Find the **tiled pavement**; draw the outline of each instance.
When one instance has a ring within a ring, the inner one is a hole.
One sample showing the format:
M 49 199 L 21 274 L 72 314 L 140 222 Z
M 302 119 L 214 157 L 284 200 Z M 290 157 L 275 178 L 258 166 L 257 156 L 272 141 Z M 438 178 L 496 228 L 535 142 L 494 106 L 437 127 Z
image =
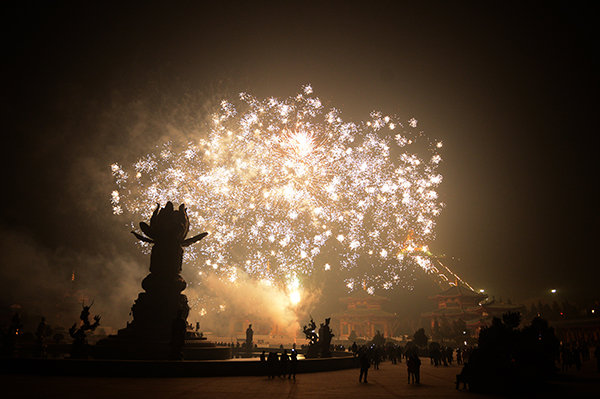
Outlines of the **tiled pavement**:
M 100 398 L 215 398 L 272 398 L 362 398 L 366 399 L 387 398 L 475 398 L 490 397 L 463 390 L 454 390 L 455 375 L 460 372 L 461 366 L 435 367 L 429 364 L 428 359 L 422 359 L 421 385 L 407 384 L 406 363 L 394 365 L 389 362 L 382 363 L 379 370 L 370 369 L 368 384 L 358 383 L 358 369 L 296 375 L 296 380 L 280 379 L 270 380 L 265 377 L 209 377 L 187 378 L 113 378 L 0 375 L 0 398 L 55 398 L 68 399 L 83 398 L 87 399 Z M 600 374 L 596 372 L 595 363 L 593 359 L 585 363 L 580 373 L 574 370 L 561 374 L 560 381 L 551 383 L 549 389 L 543 393 L 511 396 L 554 398 L 600 398 Z

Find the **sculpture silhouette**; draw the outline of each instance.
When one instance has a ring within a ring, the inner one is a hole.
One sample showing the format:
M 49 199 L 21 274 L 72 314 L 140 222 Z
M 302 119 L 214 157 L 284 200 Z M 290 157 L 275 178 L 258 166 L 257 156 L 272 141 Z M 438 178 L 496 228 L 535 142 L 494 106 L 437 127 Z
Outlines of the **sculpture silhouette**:
M 329 325 L 330 319 L 325 319 L 325 324 L 321 323 L 318 335 L 316 332 L 316 324 L 311 316 L 311 322 L 303 327 L 303 331 L 306 335 L 306 339 L 310 340 L 305 356 L 307 358 L 315 358 L 320 356 L 324 358 L 327 357 L 331 357 L 330 345 L 332 337 L 334 336 Z
M 201 332 L 186 328 L 190 308 L 186 296 L 181 293 L 186 287 L 186 282 L 181 276 L 183 253 L 185 247 L 193 244 L 205 237 L 209 233 L 203 233 L 186 239 L 189 229 L 189 221 L 184 203 L 176 210 L 170 201 L 162 209 L 159 204 L 151 216 L 150 223 L 140 222 L 139 226 L 143 234 L 132 232 L 140 241 L 152 244 L 149 273 L 142 281 L 142 288 L 146 291 L 139 294 L 131 309 L 132 320 L 125 329 L 119 330 L 118 335 L 99 341 L 96 345 L 98 357 L 109 358 L 152 359 L 181 358 L 183 352 L 188 359 L 223 359 L 232 357 L 230 348 L 219 348 L 213 343 L 207 342 Z
M 249 326 L 246 331 L 246 349 L 247 351 L 251 351 L 253 348 L 253 335 L 252 324 L 249 324 Z
M 99 326 L 101 317 L 98 315 L 94 316 L 94 322 L 92 325 L 89 320 L 90 313 L 90 309 L 93 303 L 86 307 L 82 302 L 82 311 L 79 317 L 82 322 L 82 324 L 79 328 L 75 322 L 69 330 L 69 334 L 73 339 L 73 343 L 70 355 L 72 359 L 81 359 L 88 358 L 89 354 L 86 331 L 94 331 Z
M 140 227 L 145 236 L 132 232 L 139 240 L 153 244 L 150 262 L 150 273 L 142 282 L 142 287 L 146 292 L 140 293 L 132 308 L 133 321 L 130 326 L 153 330 L 155 339 L 170 339 L 170 325 L 178 311 L 182 310 L 182 319 L 187 320 L 189 309 L 186 296 L 180 293 L 186 288 L 186 282 L 180 275 L 182 267 L 183 247 L 191 245 L 205 237 L 209 233 L 203 233 L 188 239 L 185 238 L 189 231 L 189 221 L 184 203 L 180 205 L 179 209 L 175 211 L 172 202 L 168 202 L 163 209 L 158 205 L 151 218 L 150 223 L 140 222 Z
M 325 324 L 321 326 L 319 334 L 319 339 L 321 343 L 321 357 L 323 358 L 333 356 L 330 349 L 331 345 L 331 341 L 334 335 L 330 327 L 330 318 L 325 319 Z

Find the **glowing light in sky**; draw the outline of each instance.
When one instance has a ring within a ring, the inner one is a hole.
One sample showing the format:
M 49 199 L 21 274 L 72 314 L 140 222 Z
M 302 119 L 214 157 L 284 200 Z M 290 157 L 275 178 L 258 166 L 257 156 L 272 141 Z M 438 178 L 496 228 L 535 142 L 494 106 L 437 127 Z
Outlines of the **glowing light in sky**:
M 437 169 L 442 160 L 439 154 L 441 142 L 431 140 L 417 129 L 417 121 L 412 119 L 405 125 L 395 117 L 372 112 L 369 122 L 345 123 L 337 109 L 326 110 L 319 99 L 312 96 L 312 88 L 306 85 L 302 93 L 284 100 L 273 98 L 259 100 L 246 93 L 240 95 L 244 110 L 240 111 L 229 102 L 223 100 L 202 137 L 192 137 L 183 150 L 174 150 L 173 143 L 166 143 L 157 153 L 145 155 L 132 165 L 125 167 L 117 163 L 110 166 L 118 188 L 111 193 L 113 212 L 118 215 L 130 213 L 134 222 L 148 220 L 157 203 L 164 205 L 167 201 L 187 204 L 192 231 L 208 231 L 209 235 L 201 244 L 186 250 L 186 261 L 192 262 L 203 272 L 212 273 L 235 283 L 240 273 L 245 273 L 259 280 L 270 281 L 285 287 L 297 281 L 303 284 L 316 273 L 340 272 L 348 287 L 387 288 L 410 284 L 406 279 L 413 267 L 434 268 L 423 249 L 434 237 L 435 220 L 443 208 L 436 190 L 443 180 Z M 289 293 L 299 292 L 296 286 Z

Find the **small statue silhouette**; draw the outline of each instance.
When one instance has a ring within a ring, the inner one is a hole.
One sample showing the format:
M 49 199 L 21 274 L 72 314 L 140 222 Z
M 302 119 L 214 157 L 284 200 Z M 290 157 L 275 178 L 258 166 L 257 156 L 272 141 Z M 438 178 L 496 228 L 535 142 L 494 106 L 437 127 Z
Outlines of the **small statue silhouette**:
M 83 309 L 79 317 L 83 324 L 79 328 L 75 322 L 69 330 L 69 335 L 74 339 L 71 351 L 71 358 L 76 359 L 81 359 L 88 358 L 87 343 L 87 338 L 86 331 L 94 331 L 99 326 L 101 317 L 99 315 L 95 315 L 93 324 L 90 323 L 89 319 L 90 313 L 90 309 L 94 302 L 93 300 L 91 305 L 85 306 L 83 301 L 82 305 Z
M 329 325 L 331 319 L 326 319 L 325 323 L 321 323 L 317 335 L 316 330 L 316 324 L 311 316 L 311 321 L 308 326 L 304 325 L 303 331 L 306 335 L 306 339 L 310 340 L 307 351 L 305 354 L 305 358 L 327 357 L 331 357 L 331 352 L 330 347 L 332 338 L 334 335 Z
M 331 357 L 332 355 L 330 348 L 332 339 L 334 335 L 330 327 L 330 318 L 326 318 L 324 326 L 322 323 L 319 334 L 319 338 L 321 345 L 321 357 Z
M 252 328 L 252 324 L 249 324 L 249 325 L 246 331 L 246 348 L 249 352 L 252 348 L 253 332 Z
M 317 340 L 317 335 L 315 331 L 316 329 L 316 325 L 312 317 L 311 318 L 311 322 L 303 327 L 303 331 L 306 335 L 306 339 L 310 340 L 310 341 L 309 345 L 313 345 L 316 344 Z

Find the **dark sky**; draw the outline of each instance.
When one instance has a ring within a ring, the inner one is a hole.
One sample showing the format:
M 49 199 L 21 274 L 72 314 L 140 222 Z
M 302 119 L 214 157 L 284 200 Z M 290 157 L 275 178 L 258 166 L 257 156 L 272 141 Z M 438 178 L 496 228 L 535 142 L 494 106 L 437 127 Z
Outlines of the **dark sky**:
M 438 220 L 436 241 L 430 246 L 434 253 L 447 254 L 449 266 L 473 286 L 500 297 L 521 300 L 540 296 L 555 287 L 567 297 L 597 296 L 600 277 L 597 257 L 598 193 L 597 138 L 598 46 L 597 11 L 587 3 L 523 2 L 214 2 L 143 2 L 83 4 L 72 2 L 29 2 L 2 9 L 2 82 L 1 95 L 3 184 L 0 215 L 4 295 L 16 297 L 15 291 L 49 284 L 30 282 L 33 275 L 60 280 L 73 269 L 88 278 L 87 284 L 121 279 L 115 254 L 142 265 L 132 273 L 136 279 L 146 273 L 147 259 L 138 254 L 123 220 L 112 218 L 109 199 L 113 184 L 109 164 L 136 158 L 171 138 L 154 113 L 176 115 L 178 108 L 190 103 L 204 104 L 198 113 L 205 113 L 212 101 L 246 91 L 259 98 L 293 96 L 308 82 L 325 104 L 342 110 L 345 120 L 365 120 L 373 109 L 396 114 L 406 120 L 415 117 L 427 135 L 444 141 L 441 195 L 447 206 Z

